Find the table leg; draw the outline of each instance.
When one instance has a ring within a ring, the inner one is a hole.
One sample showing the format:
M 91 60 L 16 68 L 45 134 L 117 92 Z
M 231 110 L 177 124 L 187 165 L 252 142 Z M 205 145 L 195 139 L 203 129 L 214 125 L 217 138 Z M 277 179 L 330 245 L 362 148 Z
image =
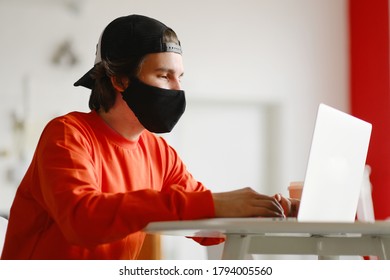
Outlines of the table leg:
M 381 250 L 382 248 L 381 253 L 383 254 L 379 255 L 380 260 L 381 259 L 388 260 L 390 257 L 390 238 L 385 237 L 382 237 L 380 238 Z
M 239 259 L 246 259 L 246 257 L 248 253 L 248 248 L 250 237 L 246 235 L 232 234 L 227 234 L 226 237 L 225 243 L 222 255 L 222 259 L 228 260 Z

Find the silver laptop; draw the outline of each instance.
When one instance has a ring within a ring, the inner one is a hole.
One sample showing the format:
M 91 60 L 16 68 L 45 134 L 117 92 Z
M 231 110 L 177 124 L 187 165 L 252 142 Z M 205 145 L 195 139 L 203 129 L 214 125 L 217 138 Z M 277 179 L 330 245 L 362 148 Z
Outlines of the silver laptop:
M 318 111 L 310 152 L 304 183 L 300 207 L 297 220 L 301 222 L 354 222 L 359 198 L 372 128 L 371 124 L 355 117 L 324 104 L 320 104 Z

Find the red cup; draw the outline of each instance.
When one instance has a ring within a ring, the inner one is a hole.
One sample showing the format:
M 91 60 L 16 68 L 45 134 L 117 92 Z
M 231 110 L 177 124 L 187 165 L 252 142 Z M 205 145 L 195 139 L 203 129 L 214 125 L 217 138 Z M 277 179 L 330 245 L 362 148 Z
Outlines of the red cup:
M 300 200 L 301 198 L 304 182 L 300 181 L 293 181 L 295 182 L 290 182 L 289 187 L 288 185 L 289 197 L 294 199 L 298 199 Z

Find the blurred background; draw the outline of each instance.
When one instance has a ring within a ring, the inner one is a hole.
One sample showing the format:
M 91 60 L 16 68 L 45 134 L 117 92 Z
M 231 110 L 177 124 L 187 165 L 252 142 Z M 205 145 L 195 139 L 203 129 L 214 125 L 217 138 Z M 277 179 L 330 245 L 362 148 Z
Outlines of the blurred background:
M 0 0 L 0 197 L 0 215 L 7 216 L 15 191 L 31 159 L 42 129 L 51 118 L 72 111 L 88 111 L 89 90 L 73 87 L 73 83 L 93 65 L 97 41 L 104 27 L 116 17 L 129 14 L 142 14 L 158 19 L 174 29 L 181 40 L 184 52 L 185 75 L 183 85 L 188 100 L 187 111 L 172 133 L 164 136 L 179 153 L 189 169 L 197 179 L 216 192 L 250 186 L 259 191 L 270 195 L 279 192 L 287 195 L 287 187 L 290 181 L 303 181 L 317 109 L 321 102 L 350 113 L 349 93 L 350 89 L 348 9 L 348 0 L 230 0 L 201 0 L 193 1 L 171 0 L 117 0 L 103 1 L 81 0 Z M 162 258 L 202 259 L 207 257 L 206 249 L 185 238 L 181 240 L 164 237 L 161 241 Z

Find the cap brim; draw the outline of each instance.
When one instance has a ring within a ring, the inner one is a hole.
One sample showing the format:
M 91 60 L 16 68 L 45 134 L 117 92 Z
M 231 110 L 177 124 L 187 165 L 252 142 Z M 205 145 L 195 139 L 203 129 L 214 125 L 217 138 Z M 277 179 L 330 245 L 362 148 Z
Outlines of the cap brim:
M 74 83 L 74 86 L 83 86 L 87 88 L 92 89 L 94 85 L 94 79 L 92 79 L 91 74 L 94 68 L 93 66 L 85 75 L 84 75 L 78 80 Z

